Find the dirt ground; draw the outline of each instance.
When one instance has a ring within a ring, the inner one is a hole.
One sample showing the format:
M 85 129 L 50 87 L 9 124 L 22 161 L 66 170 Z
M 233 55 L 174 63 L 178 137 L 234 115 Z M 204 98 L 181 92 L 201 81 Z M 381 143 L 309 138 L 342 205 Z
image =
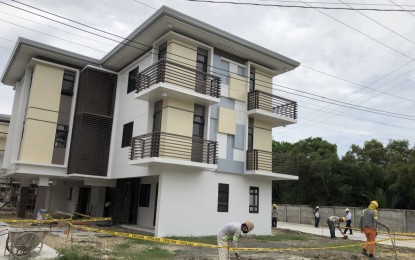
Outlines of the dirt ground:
M 305 241 L 294 240 L 278 241 L 262 241 L 255 239 L 255 236 L 247 236 L 242 238 L 237 245 L 242 248 L 277 248 L 281 250 L 270 252 L 246 251 L 240 253 L 242 259 L 291 259 L 295 260 L 304 259 L 367 259 L 361 253 L 361 246 L 356 244 L 360 241 L 344 240 L 345 239 L 332 240 L 326 237 L 316 236 L 310 235 L 310 239 Z M 161 244 L 133 244 L 128 250 L 137 252 L 151 249 L 156 247 L 168 250 L 174 255 L 173 259 L 192 260 L 204 260 L 217 259 L 217 249 L 193 247 L 178 245 Z M 97 236 L 86 237 L 74 239 L 72 244 L 81 246 L 87 250 L 94 249 L 96 259 L 118 259 L 110 254 L 112 253 L 118 245 L 125 243 L 127 239 L 120 237 Z M 68 248 L 71 244 L 70 238 L 50 234 L 44 239 L 44 243 L 53 248 Z M 392 246 L 382 245 L 376 245 L 375 256 L 379 259 L 395 259 L 395 252 Z M 397 247 L 397 253 L 400 260 L 404 260 L 415 259 L 415 248 L 409 248 Z M 299 248 L 318 248 L 334 246 L 351 245 L 357 245 L 346 250 L 332 249 L 309 249 L 299 250 Z M 273 229 L 273 235 L 277 236 L 284 233 L 299 233 L 301 232 L 281 229 Z M 132 233 L 144 234 L 136 231 L 123 229 L 118 227 L 110 227 L 111 230 Z

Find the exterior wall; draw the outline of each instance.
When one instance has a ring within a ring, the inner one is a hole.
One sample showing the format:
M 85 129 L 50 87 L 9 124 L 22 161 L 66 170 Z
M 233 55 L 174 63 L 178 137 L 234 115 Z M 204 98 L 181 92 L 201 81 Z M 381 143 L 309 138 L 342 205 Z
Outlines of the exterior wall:
M 229 81 L 229 97 L 236 100 L 240 101 L 245 102 L 247 97 L 247 82 L 245 77 L 237 75 L 232 73 L 230 78 Z
M 7 133 L 8 135 L 9 124 L 0 122 L 0 156 L 2 156 L 4 151 L 5 151 L 6 143 Z
M 255 72 L 255 81 L 256 79 L 255 89 L 258 90 L 268 93 L 272 94 L 272 76 L 267 74 L 267 73 L 257 68 Z
M 270 122 L 260 121 L 262 120 L 255 119 L 254 122 L 254 134 L 253 141 L 254 139 L 253 148 L 256 149 L 271 152 L 272 150 L 272 126 Z
M 379 220 L 388 225 L 389 225 L 394 232 L 415 232 L 415 210 L 384 209 L 379 209 Z M 279 221 L 304 224 L 314 225 L 313 207 L 302 205 L 290 205 L 282 204 L 278 205 Z M 345 216 L 345 207 L 333 206 L 335 207 L 325 206 L 320 206 L 320 224 L 325 227 L 328 217 L 335 215 L 338 216 Z M 355 228 L 359 228 L 360 214 L 364 208 L 349 207 L 350 211 L 352 214 L 352 222 L 351 226 Z M 381 226 L 380 229 L 384 229 Z
M 57 181 L 56 186 L 50 186 L 49 191 L 49 200 L 48 211 L 61 211 L 74 212 L 76 208 L 78 197 L 79 183 L 77 184 L 72 183 L 63 181 Z M 70 189 L 72 186 L 72 196 L 70 196 Z
M 218 127 L 217 131 L 221 133 L 229 134 L 234 135 L 236 134 L 236 111 L 229 109 L 221 107 L 219 109 L 219 114 Z
M 249 176 L 243 177 L 239 175 L 206 171 L 196 172 L 191 169 L 171 167 L 160 175 L 158 208 L 157 211 L 157 226 L 155 232 L 156 237 L 173 236 L 192 236 L 215 235 L 221 227 L 229 222 L 251 220 L 256 224 L 252 234 L 270 235 L 271 231 L 270 218 L 271 212 L 271 182 L 266 178 L 257 178 Z M 218 192 L 218 183 L 224 183 L 229 184 L 229 212 L 217 212 Z M 249 186 L 254 186 L 259 187 L 259 214 L 249 213 Z M 194 209 L 190 215 L 188 209 Z
M 155 199 L 156 197 L 156 186 L 158 182 L 158 176 L 151 176 L 149 177 L 145 177 L 141 178 L 141 182 L 140 185 L 143 184 L 149 184 L 151 185 L 150 192 L 150 200 L 149 207 L 138 207 L 137 225 L 141 227 L 150 227 L 150 228 L 154 227 L 153 224 L 154 213 L 155 211 L 154 209 L 156 201 Z M 170 214 L 173 215 L 175 214 Z
M 117 85 L 115 106 L 114 107 L 114 116 L 112 133 L 110 154 L 109 158 L 108 177 L 117 178 L 127 178 L 148 175 L 148 171 L 146 167 L 142 167 L 128 164 L 129 160 L 129 153 L 130 147 L 121 148 L 123 129 L 123 125 L 133 121 L 133 137 L 145 134 L 151 132 L 152 120 L 152 109 L 149 103 L 141 100 L 135 99 L 135 92 L 133 91 L 127 94 L 128 80 L 129 72 L 138 66 L 140 72 L 152 64 L 153 60 L 151 55 L 145 55 L 145 56 L 133 63 L 119 74 Z
M 52 159 L 54 145 L 61 92 L 63 75 L 63 69 L 40 64 L 36 64 L 34 68 L 30 93 L 27 106 L 25 129 L 22 140 L 20 158 L 23 161 L 41 163 L 51 163 Z

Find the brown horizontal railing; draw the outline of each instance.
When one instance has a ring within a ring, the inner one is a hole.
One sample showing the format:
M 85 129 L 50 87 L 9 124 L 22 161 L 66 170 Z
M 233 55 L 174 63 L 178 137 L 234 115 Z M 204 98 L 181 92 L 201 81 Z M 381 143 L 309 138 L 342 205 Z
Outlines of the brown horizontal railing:
M 246 170 L 258 170 L 267 171 L 275 173 L 287 174 L 292 175 L 298 176 L 299 174 L 298 164 L 298 160 L 295 156 L 287 154 L 275 153 L 270 152 L 261 150 L 255 150 L 248 150 L 246 154 Z
M 202 72 L 188 66 L 167 60 L 160 60 L 137 75 L 136 89 L 138 93 L 151 87 L 151 86 L 160 82 L 170 83 L 182 87 L 193 90 L 198 93 L 200 93 L 214 97 L 219 98 L 221 89 L 220 85 L 222 80 L 218 77 L 204 72 Z
M 248 110 L 259 109 L 265 110 L 273 113 L 277 115 L 284 116 L 293 119 L 297 119 L 297 102 L 293 101 L 264 92 L 256 90 L 248 92 Z
M 130 154 L 129 159 L 132 160 L 155 157 L 159 157 L 183 160 L 191 161 L 210 164 L 217 164 L 217 142 L 195 138 L 188 137 L 180 135 L 158 132 L 151 133 L 139 136 L 133 137 L 131 141 Z

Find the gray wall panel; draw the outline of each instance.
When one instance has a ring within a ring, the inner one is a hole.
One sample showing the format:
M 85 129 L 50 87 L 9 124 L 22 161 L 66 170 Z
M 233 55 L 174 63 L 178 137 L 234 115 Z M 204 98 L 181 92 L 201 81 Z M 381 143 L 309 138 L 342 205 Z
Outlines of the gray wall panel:
M 244 135 L 245 126 L 243 125 L 237 124 L 236 127 L 236 132 L 234 146 L 235 149 L 239 149 L 243 150 L 244 148 L 245 133 Z
M 218 168 L 217 170 L 221 172 L 235 173 L 240 174 L 244 173 L 244 162 L 229 160 L 222 159 L 218 159 Z

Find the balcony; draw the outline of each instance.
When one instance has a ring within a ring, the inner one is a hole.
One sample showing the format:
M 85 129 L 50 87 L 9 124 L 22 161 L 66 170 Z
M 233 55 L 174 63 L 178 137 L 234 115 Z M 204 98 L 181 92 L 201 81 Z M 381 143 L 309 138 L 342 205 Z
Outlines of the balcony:
M 277 180 L 298 180 L 299 171 L 298 166 L 298 162 L 297 157 L 290 155 L 286 154 L 274 153 L 266 151 L 258 150 L 248 150 L 246 156 L 246 174 L 258 175 L 265 176 L 273 177 Z
M 248 93 L 248 116 L 260 119 L 268 122 L 272 122 L 272 127 L 286 126 L 287 125 L 296 123 L 297 115 L 297 103 L 293 101 L 264 92 L 255 90 Z
M 144 70 L 137 75 L 136 90 L 136 98 L 145 101 L 154 102 L 159 100 L 164 97 L 170 97 L 200 104 L 209 105 L 220 102 L 220 93 L 221 89 L 220 84 L 220 78 L 207 73 L 202 72 L 188 66 L 167 60 L 160 60 L 160 61 Z
M 178 135 L 160 132 L 151 133 L 139 136 L 133 137 L 131 141 L 130 156 L 130 164 L 146 166 L 150 165 L 159 164 L 177 165 L 194 167 L 212 169 L 217 169 L 217 142 Z

